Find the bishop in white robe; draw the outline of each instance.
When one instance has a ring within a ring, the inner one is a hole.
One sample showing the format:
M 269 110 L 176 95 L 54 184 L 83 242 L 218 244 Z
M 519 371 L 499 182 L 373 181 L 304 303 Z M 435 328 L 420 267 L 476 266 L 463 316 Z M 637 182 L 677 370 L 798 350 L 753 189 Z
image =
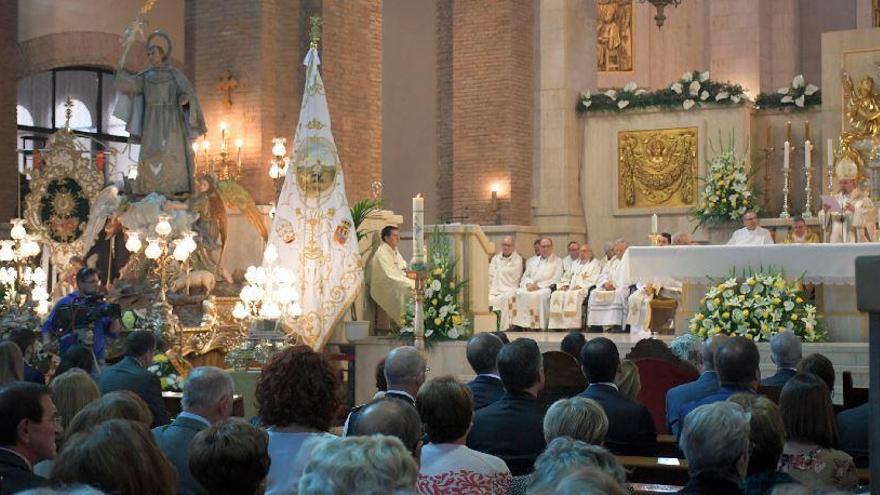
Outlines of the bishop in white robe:
M 734 232 L 727 244 L 730 245 L 771 245 L 775 243 L 769 230 L 759 226 L 757 214 L 753 211 L 749 210 L 743 216 L 744 227 Z
M 587 297 L 589 290 L 597 284 L 603 268 L 601 261 L 593 256 L 593 251 L 589 244 L 584 243 L 580 248 L 578 259 L 572 263 L 570 269 L 563 274 L 559 289 L 551 294 L 548 329 L 579 329 L 582 325 L 582 312 L 583 301 Z
M 618 240 L 615 244 L 615 257 L 606 263 L 595 289 L 590 293 L 588 304 L 588 326 L 615 327 L 622 327 L 627 313 L 627 300 L 630 294 L 630 288 L 618 278 L 622 258 L 628 246 L 626 240 Z
M 505 331 L 510 328 L 511 300 L 519 287 L 523 271 L 523 259 L 513 248 L 513 237 L 507 236 L 501 241 L 501 252 L 492 257 L 489 266 L 489 302 L 490 310 L 500 312 L 498 329 Z
M 382 232 L 382 242 L 377 249 L 370 262 L 370 296 L 392 321 L 399 325 L 409 300 L 413 297 L 414 281 L 408 278 L 406 274 L 407 264 L 400 254 L 397 248 L 400 242 L 399 229 L 386 227 Z
M 528 329 L 536 328 L 546 330 L 548 322 L 549 303 L 551 292 L 550 285 L 558 284 L 563 274 L 562 260 L 554 254 L 552 241 L 548 238 L 543 238 L 540 245 L 541 255 L 537 260 L 527 267 L 518 290 L 514 296 L 512 321 L 513 325 Z
M 829 243 L 859 243 L 876 241 L 877 211 L 869 195 L 858 188 L 858 166 L 849 159 L 841 159 L 836 168 L 836 174 L 838 179 L 839 191 L 834 197 L 842 210 L 831 211 L 827 205 L 822 205 L 825 212 L 826 230 L 830 222 L 830 231 Z

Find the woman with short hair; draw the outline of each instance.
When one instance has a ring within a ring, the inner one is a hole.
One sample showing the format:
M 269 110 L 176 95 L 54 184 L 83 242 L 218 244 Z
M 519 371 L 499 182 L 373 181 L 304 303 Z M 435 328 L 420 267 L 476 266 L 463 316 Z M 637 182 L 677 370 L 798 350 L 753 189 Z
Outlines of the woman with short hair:
M 450 375 L 430 380 L 421 387 L 416 398 L 416 406 L 430 442 L 422 447 L 420 459 L 421 463 L 417 485 L 419 494 L 445 493 L 506 494 L 510 486 L 511 474 L 504 461 L 497 457 L 470 449 L 464 444 L 473 421 L 473 401 L 470 389 Z
M 22 381 L 24 378 L 24 363 L 22 353 L 18 345 L 11 341 L 7 340 L 0 343 L 0 387 L 16 381 Z
M 810 488 L 851 490 L 857 486 L 858 480 L 853 459 L 850 455 L 836 449 L 838 441 L 838 432 L 831 402 L 830 392 L 825 382 L 812 373 L 799 373 L 790 379 L 782 389 L 779 403 L 787 436 L 779 469 Z
M 609 424 L 608 418 L 601 405 L 596 400 L 580 397 L 575 397 L 568 399 L 562 399 L 557 401 L 550 407 L 545 415 L 543 425 L 545 439 L 548 443 L 558 437 L 568 437 L 574 440 L 578 440 L 595 445 L 602 445 L 608 430 Z

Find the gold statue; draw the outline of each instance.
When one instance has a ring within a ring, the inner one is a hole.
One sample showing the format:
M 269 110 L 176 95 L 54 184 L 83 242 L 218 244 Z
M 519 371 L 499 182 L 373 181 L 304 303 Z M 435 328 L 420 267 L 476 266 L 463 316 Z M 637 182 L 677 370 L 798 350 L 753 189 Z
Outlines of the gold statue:
M 599 71 L 633 71 L 632 48 L 633 39 L 632 32 L 632 0 L 600 0 L 598 4 L 597 27 L 597 58 Z
M 853 161 L 858 167 L 860 177 L 864 177 L 864 159 L 855 147 L 856 143 L 866 138 L 875 138 L 880 136 L 880 93 L 874 93 L 874 79 L 869 76 L 864 77 L 856 86 L 847 72 L 841 71 L 842 85 L 845 107 L 845 116 L 850 130 L 841 134 L 840 148 L 838 152 L 838 158 L 847 158 Z

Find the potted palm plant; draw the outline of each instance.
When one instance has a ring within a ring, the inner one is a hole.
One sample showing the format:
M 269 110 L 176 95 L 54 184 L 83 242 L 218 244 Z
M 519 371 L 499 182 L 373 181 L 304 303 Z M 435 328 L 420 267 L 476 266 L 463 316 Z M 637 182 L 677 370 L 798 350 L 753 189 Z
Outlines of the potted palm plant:
M 370 233 L 360 228 L 365 219 L 383 209 L 383 202 L 381 198 L 371 198 L 362 200 L 352 205 L 351 210 L 352 219 L 358 242 Z M 369 335 L 370 322 L 367 320 L 358 320 L 357 300 L 350 306 L 351 317 L 351 321 L 346 321 L 345 326 L 346 338 L 350 341 L 362 339 Z M 361 255 L 365 255 L 368 250 L 364 250 Z

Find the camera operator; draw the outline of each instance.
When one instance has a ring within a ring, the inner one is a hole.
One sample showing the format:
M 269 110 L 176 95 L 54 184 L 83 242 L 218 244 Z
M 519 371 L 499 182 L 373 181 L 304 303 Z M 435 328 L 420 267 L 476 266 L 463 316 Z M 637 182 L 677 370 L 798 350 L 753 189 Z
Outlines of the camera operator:
M 95 269 L 86 267 L 79 270 L 76 275 L 77 290 L 61 298 L 52 310 L 42 328 L 44 340 L 48 342 L 51 338 L 58 338 L 61 356 L 75 343 L 91 347 L 99 364 L 104 365 L 106 340 L 117 336 L 120 328 L 119 311 L 118 305 L 107 303 L 104 298 L 98 273 Z

